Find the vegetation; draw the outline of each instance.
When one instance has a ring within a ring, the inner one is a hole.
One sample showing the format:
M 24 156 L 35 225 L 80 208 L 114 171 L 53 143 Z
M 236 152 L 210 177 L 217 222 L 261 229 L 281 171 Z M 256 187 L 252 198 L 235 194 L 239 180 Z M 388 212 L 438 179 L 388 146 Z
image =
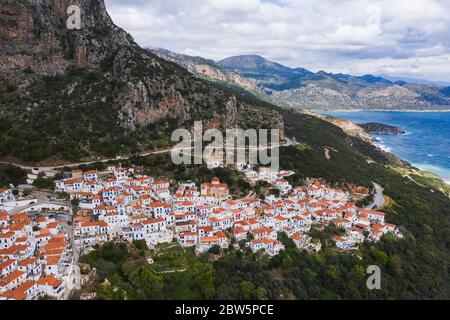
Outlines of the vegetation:
M 215 297 L 214 278 L 214 271 L 212 266 L 207 260 L 196 257 L 192 250 L 185 251 L 177 245 L 163 246 L 156 251 L 149 251 L 141 242 L 136 242 L 130 247 L 124 244 L 107 243 L 81 258 L 81 263 L 87 263 L 97 268 L 97 277 L 94 283 L 89 284 L 85 290 L 93 290 L 99 293 L 99 299 L 113 300 L 132 299 L 138 300 L 149 299 L 207 299 Z M 154 263 L 149 265 L 144 257 L 153 255 Z
M 11 156 L 33 163 L 53 158 L 75 161 L 94 156 L 114 156 L 121 153 L 134 153 L 140 150 L 148 150 L 167 146 L 166 133 L 163 129 L 159 133 L 158 125 L 165 126 L 164 122 L 151 128 L 145 127 L 133 132 L 129 132 L 117 125 L 118 111 L 111 108 L 111 98 L 115 84 L 106 77 L 104 73 L 96 71 L 73 70 L 62 76 L 54 77 L 44 77 L 26 89 L 28 93 L 9 92 L 0 82 L 0 103 L 2 107 L 0 114 L 0 156 Z M 97 96 L 100 91 L 103 96 Z
M 26 172 L 19 168 L 11 165 L 6 165 L 0 164 L 0 187 L 7 187 L 11 184 L 15 185 L 16 186 L 19 184 L 27 182 L 26 181 Z
M 53 190 L 55 186 L 55 180 L 59 180 L 56 178 L 57 179 L 45 177 L 44 173 L 40 173 L 37 178 L 33 183 L 33 186 L 39 189 Z

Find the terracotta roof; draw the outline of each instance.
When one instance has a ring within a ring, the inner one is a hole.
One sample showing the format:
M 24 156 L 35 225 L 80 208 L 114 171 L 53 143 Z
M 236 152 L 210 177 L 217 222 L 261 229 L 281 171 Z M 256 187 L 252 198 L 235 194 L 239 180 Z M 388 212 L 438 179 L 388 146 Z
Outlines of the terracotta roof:
M 13 259 L 9 259 L 1 263 L 0 264 L 0 271 L 8 267 L 16 262 L 17 261 Z
M 14 237 L 15 233 L 13 232 L 8 232 L 6 233 L 0 233 L 0 239 L 8 239 Z
M 20 277 L 26 273 L 21 271 L 15 270 L 17 271 L 14 271 L 10 274 L 5 277 L 1 278 L 0 281 L 0 286 L 4 286 L 19 278 Z
M 59 286 L 62 282 L 62 280 L 57 278 L 52 275 L 45 277 L 41 277 L 37 282 L 38 285 L 46 285 L 51 286 L 55 288 Z

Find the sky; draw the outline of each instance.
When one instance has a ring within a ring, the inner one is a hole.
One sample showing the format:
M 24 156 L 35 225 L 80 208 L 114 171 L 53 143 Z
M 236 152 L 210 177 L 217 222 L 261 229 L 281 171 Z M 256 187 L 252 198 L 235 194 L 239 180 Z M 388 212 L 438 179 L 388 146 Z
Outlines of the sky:
M 114 22 L 131 34 L 140 45 L 168 49 L 175 52 L 218 60 L 235 55 L 256 54 L 291 67 L 303 67 L 316 72 L 322 70 L 335 73 L 346 73 L 354 75 L 371 74 L 408 77 L 450 82 L 450 0 L 444 0 L 105 0 L 109 12 Z

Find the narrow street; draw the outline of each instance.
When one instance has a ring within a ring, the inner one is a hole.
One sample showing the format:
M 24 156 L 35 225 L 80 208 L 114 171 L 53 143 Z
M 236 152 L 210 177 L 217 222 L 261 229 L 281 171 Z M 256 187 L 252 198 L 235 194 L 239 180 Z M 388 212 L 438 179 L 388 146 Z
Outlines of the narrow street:
M 64 221 L 59 220 L 61 224 L 68 236 L 68 240 L 72 249 L 72 265 L 67 279 L 68 283 L 67 299 L 69 299 L 75 290 L 81 289 L 81 275 L 79 265 L 79 254 L 78 249 L 75 245 L 74 241 L 74 237 L 73 226 Z

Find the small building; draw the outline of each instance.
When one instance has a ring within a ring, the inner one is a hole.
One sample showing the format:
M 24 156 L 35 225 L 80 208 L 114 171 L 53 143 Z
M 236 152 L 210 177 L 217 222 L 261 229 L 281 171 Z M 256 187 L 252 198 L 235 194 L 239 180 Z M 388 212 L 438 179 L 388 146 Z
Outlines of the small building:
M 221 201 L 226 199 L 229 198 L 229 189 L 227 184 L 225 183 L 221 183 L 218 177 L 212 179 L 211 183 L 205 182 L 207 183 L 202 183 L 201 188 L 201 195 L 204 196 L 212 196 L 216 198 Z

